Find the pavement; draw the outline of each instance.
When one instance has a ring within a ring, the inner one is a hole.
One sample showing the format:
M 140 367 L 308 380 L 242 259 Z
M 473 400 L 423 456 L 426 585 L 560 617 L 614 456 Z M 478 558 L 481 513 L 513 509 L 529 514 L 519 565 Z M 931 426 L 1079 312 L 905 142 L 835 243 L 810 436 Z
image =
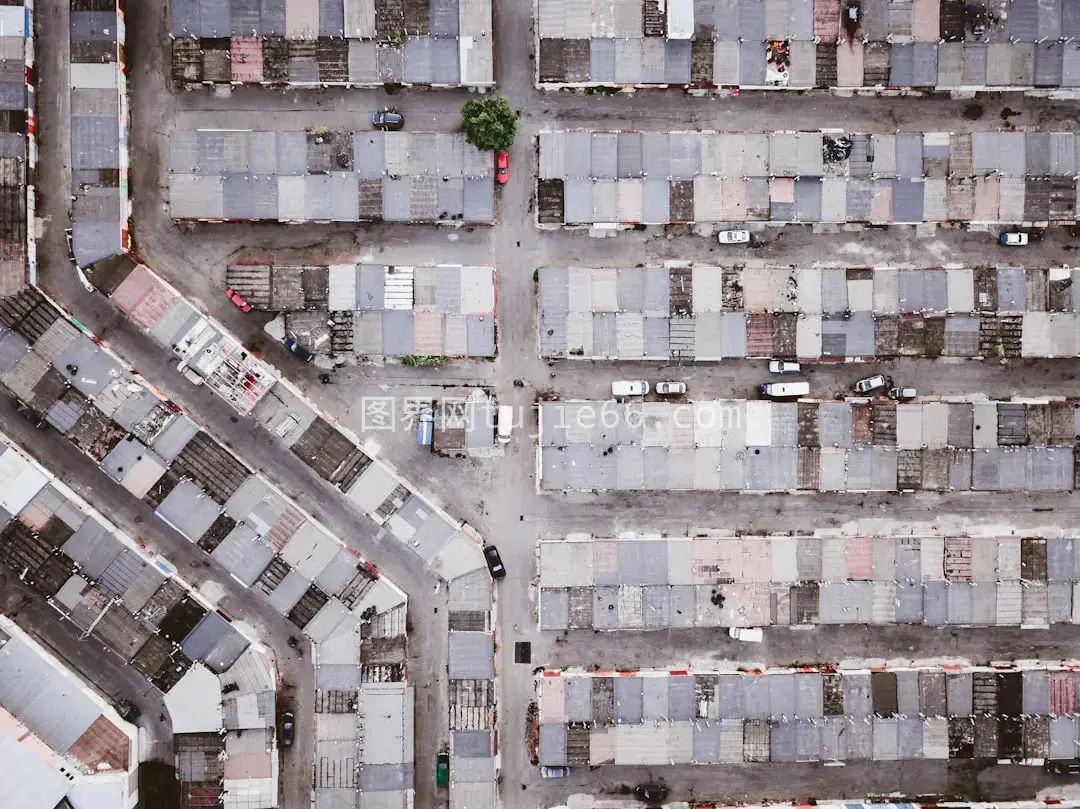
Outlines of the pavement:
M 683 380 L 695 398 L 746 397 L 764 379 L 765 362 L 680 364 L 563 362 L 550 367 L 538 357 L 533 270 L 539 266 L 630 266 L 673 259 L 702 262 L 758 260 L 780 264 L 844 266 L 1025 263 L 1032 267 L 1080 263 L 1075 242 L 1060 227 L 1026 249 L 998 247 L 991 233 L 940 228 L 921 237 L 910 227 L 856 231 L 791 226 L 761 230 L 758 248 L 721 247 L 707 234 L 680 227 L 652 227 L 598 240 L 581 231 L 539 231 L 532 211 L 536 134 L 543 129 L 585 128 L 778 130 L 844 126 L 848 131 L 969 131 L 1009 125 L 1066 132 L 1080 127 L 1071 107 L 1041 99 L 993 94 L 978 97 L 984 115 L 974 122 L 959 116 L 962 103 L 945 98 L 839 98 L 820 94 L 745 93 L 734 99 L 692 98 L 679 91 L 651 91 L 611 97 L 533 89 L 532 2 L 516 0 L 496 4 L 497 77 L 500 90 L 520 113 L 509 184 L 500 187 L 495 226 L 459 228 L 371 224 L 174 224 L 167 215 L 166 137 L 172 128 L 362 128 L 370 111 L 392 102 L 414 130 L 456 130 L 466 91 L 300 91 L 239 87 L 228 93 L 175 90 L 168 81 L 166 3 L 130 3 L 127 12 L 135 251 L 155 270 L 279 367 L 329 413 L 356 427 L 363 395 L 416 395 L 448 386 L 481 385 L 529 415 L 538 392 L 550 391 L 566 398 L 602 398 L 613 379 Z M 535 628 L 535 545 L 538 535 L 629 530 L 683 533 L 696 527 L 791 531 L 834 526 L 865 515 L 917 520 L 942 515 L 973 523 L 1008 522 L 1021 527 L 1076 524 L 1080 513 L 1075 495 L 973 494 L 758 496 L 700 492 L 537 496 L 531 414 L 503 457 L 487 461 L 434 459 L 405 432 L 375 436 L 383 453 L 408 478 L 499 546 L 509 576 L 499 584 L 501 798 L 508 808 L 562 804 L 574 792 L 620 795 L 644 780 L 664 779 L 676 800 L 800 800 L 889 794 L 978 798 L 1031 797 L 1054 784 L 1040 769 L 967 762 L 880 762 L 827 770 L 813 765 L 750 765 L 716 768 L 605 768 L 574 772 L 566 781 L 544 781 L 528 759 L 523 735 L 534 667 L 549 665 L 663 665 L 675 661 L 762 658 L 772 664 L 843 657 L 868 648 L 888 657 L 951 651 L 972 657 L 1067 657 L 1078 636 L 1074 626 L 1040 631 L 833 627 L 806 632 L 768 630 L 764 645 L 749 652 L 715 631 L 543 635 Z M 70 208 L 66 2 L 38 0 L 38 57 L 39 136 L 38 207 L 43 229 L 38 249 L 43 286 L 157 386 L 374 563 L 411 597 L 409 679 L 416 687 L 417 807 L 442 806 L 429 763 L 445 741 L 446 614 L 433 577 L 404 545 L 381 536 L 305 465 L 207 391 L 184 382 L 142 334 L 79 285 L 70 269 L 63 232 Z M 265 315 L 242 314 L 222 296 L 226 263 L 250 248 L 347 252 L 385 263 L 445 262 L 497 266 L 500 357 L 430 369 L 375 365 L 343 370 L 334 385 L 319 386 L 316 373 L 262 338 Z M 1048 360 L 1001 363 L 906 359 L 871 365 L 820 365 L 807 372 L 816 396 L 842 392 L 858 377 L 881 371 L 927 395 L 1080 395 L 1075 363 Z M 63 461 L 69 484 L 93 490 L 92 502 L 117 523 L 147 534 L 158 522 L 56 435 L 19 428 L 0 404 L 0 425 L 30 450 Z M 310 731 L 309 665 L 290 660 L 280 616 L 252 615 L 296 684 L 298 739 Z M 155 526 L 163 553 L 200 581 L 223 575 L 185 540 Z M 283 774 L 284 806 L 299 806 L 309 771 L 299 744 Z M 256 609 L 225 580 L 229 610 Z M 513 641 L 532 642 L 532 663 L 514 664 Z

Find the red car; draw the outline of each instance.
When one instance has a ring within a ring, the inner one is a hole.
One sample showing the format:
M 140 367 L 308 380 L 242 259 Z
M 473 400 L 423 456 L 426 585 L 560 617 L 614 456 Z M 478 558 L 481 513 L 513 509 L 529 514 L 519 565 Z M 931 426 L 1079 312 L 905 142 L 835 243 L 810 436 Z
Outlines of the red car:
M 253 306 L 245 300 L 241 295 L 231 288 L 226 288 L 225 293 L 228 298 L 243 312 L 250 312 Z
M 499 183 L 505 184 L 508 180 L 509 155 L 505 152 L 499 152 L 496 157 L 496 178 Z

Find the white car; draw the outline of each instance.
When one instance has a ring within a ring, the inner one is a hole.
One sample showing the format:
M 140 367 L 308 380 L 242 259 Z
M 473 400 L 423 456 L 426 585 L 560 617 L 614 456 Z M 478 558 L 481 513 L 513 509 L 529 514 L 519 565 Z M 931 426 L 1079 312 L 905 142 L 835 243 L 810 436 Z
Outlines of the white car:
M 1007 246 L 1027 246 L 1029 241 L 1028 233 L 1016 231 L 1018 232 L 1010 232 L 1002 233 L 999 238 L 1000 244 Z
M 616 397 L 637 396 L 644 396 L 649 393 L 650 387 L 648 381 L 638 381 L 624 380 L 611 383 L 611 394 Z
M 775 374 L 798 373 L 801 369 L 800 363 L 791 361 L 780 361 L 774 360 L 769 363 L 769 372 Z
M 852 388 L 858 393 L 863 394 L 868 393 L 886 386 L 886 381 L 884 376 L 880 375 L 869 377 L 857 381 Z
M 685 394 L 687 390 L 687 385 L 682 382 L 673 382 L 663 381 L 657 383 L 655 390 L 657 394 L 664 395 L 678 395 Z
M 728 633 L 731 638 L 741 641 L 759 643 L 763 641 L 763 630 L 760 628 L 736 627 L 730 627 Z
M 744 244 L 749 243 L 751 239 L 749 230 L 726 230 L 718 233 L 717 237 L 720 244 Z

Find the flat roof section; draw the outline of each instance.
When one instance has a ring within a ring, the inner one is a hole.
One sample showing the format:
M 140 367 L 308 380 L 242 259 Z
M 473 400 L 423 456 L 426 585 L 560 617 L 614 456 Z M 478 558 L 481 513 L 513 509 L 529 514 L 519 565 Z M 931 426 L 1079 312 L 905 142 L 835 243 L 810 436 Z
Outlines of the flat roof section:
M 674 131 L 656 132 L 571 130 L 540 132 L 538 143 L 537 214 L 539 227 L 684 223 L 838 223 L 917 224 L 927 222 L 1030 223 L 1073 222 L 1076 218 L 1077 153 L 1075 135 L 1066 132 L 1036 133 L 987 131 L 964 134 L 940 132 L 886 134 L 809 131 L 757 132 Z
M 172 218 L 211 221 L 364 221 L 492 223 L 495 217 L 493 156 L 466 143 L 462 133 L 386 132 L 374 130 L 339 132 L 219 130 L 174 130 L 169 137 L 169 198 Z
M 944 0 L 929 0 L 897 6 L 884 0 L 863 0 L 857 31 L 843 27 L 840 0 L 765 0 L 753 3 L 711 0 L 702 4 L 681 0 L 657 7 L 625 0 L 540 0 L 536 11 L 537 85 L 543 89 L 589 86 L 665 87 L 688 86 L 698 89 L 842 89 L 942 91 L 1073 90 L 1080 88 L 1080 69 L 1064 43 L 1080 35 L 1080 24 L 1065 4 L 1040 5 L 1038 0 L 1006 0 L 994 8 L 1000 15 L 987 19 L 980 34 L 962 5 Z
M 727 359 L 788 357 L 800 360 L 869 360 L 901 356 L 960 357 L 1069 357 L 1080 354 L 1079 306 L 1070 290 L 1080 283 L 1080 270 L 1065 268 L 1041 269 L 1004 266 L 954 269 L 772 267 L 755 264 L 730 267 L 686 265 L 605 269 L 543 267 L 538 270 L 539 346 L 543 358 L 717 361 Z
M 656 490 L 707 490 L 755 493 L 797 491 L 1070 491 L 1075 488 L 1074 445 L 1080 430 L 1078 411 L 1072 401 L 1023 402 L 924 400 L 902 403 L 869 400 L 825 401 L 805 399 L 795 402 L 734 400 L 671 402 L 560 401 L 539 403 L 539 490 L 544 491 Z
M 540 728 L 539 764 L 550 766 L 725 764 L 748 762 L 841 762 L 850 760 L 989 759 L 1016 761 L 1072 758 L 1079 719 L 1074 714 L 1078 671 L 1062 662 L 1031 665 L 1003 664 L 994 667 L 944 666 L 874 669 L 812 667 L 758 671 L 645 671 L 595 674 L 548 669 L 536 678 Z
M 539 629 L 544 630 L 654 630 L 697 627 L 812 626 L 830 624 L 1045 627 L 1055 623 L 1075 623 L 1074 593 L 1080 562 L 1080 539 L 1069 536 L 983 536 L 924 534 L 917 532 L 900 535 L 734 536 L 671 537 L 631 536 L 616 538 L 575 537 L 543 540 L 539 546 Z

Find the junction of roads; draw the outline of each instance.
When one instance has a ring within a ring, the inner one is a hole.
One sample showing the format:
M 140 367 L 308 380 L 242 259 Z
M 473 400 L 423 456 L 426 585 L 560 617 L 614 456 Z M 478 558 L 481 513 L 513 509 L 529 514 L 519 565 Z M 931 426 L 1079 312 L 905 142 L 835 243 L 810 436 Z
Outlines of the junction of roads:
M 369 809 L 848 803 L 1080 805 L 1080 532 L 1080 296 L 1076 296 L 1080 176 L 1080 7 L 1071 0 L 533 0 L 171 0 L 0 0 L 0 217 L 0 791 L 2 808 Z M 461 105 L 498 92 L 518 114 L 507 179 L 462 133 Z M 762 383 L 807 381 L 809 395 L 769 399 Z M 405 118 L 400 132 L 374 129 L 371 115 L 392 108 Z M 801 363 L 798 376 L 770 373 L 773 360 Z M 646 395 L 621 396 L 617 382 L 641 380 Z M 880 374 L 883 385 L 861 393 L 854 383 Z

